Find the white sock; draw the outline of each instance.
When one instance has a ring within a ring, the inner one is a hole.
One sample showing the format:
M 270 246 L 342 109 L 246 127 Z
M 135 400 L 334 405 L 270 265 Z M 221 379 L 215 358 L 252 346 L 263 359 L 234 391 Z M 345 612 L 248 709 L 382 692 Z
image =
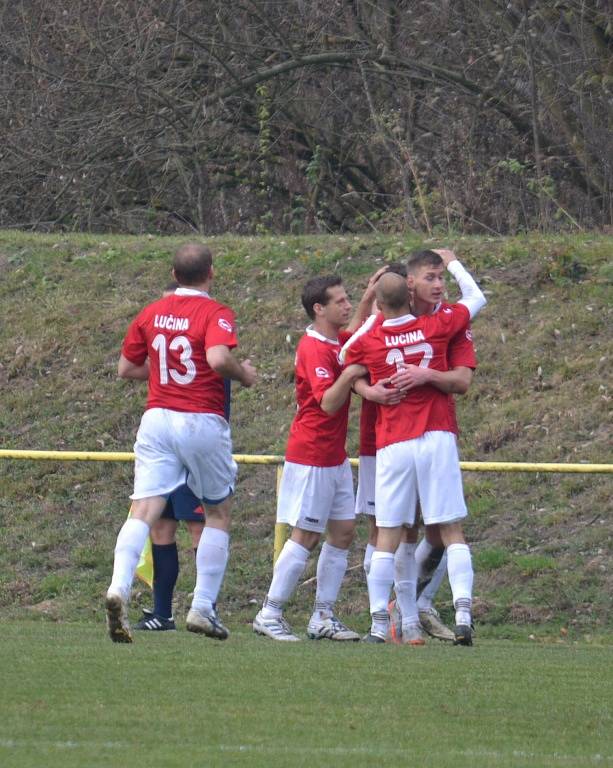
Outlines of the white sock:
M 210 611 L 217 600 L 225 572 L 229 554 L 229 535 L 226 531 L 205 525 L 201 536 L 196 555 L 196 563 L 197 575 L 191 608 L 206 612 Z
M 432 608 L 435 597 L 443 581 L 447 574 L 447 553 L 446 551 L 435 571 L 430 582 L 424 589 L 418 600 L 418 610 L 428 610 Z
M 415 557 L 416 543 L 400 543 L 394 557 L 394 589 L 396 594 L 397 604 L 401 614 L 403 626 L 418 623 L 419 621 L 416 598 L 417 568 Z
M 372 631 L 383 632 L 383 627 L 387 628 L 388 618 L 388 605 L 394 578 L 394 553 L 376 550 L 372 557 L 370 571 L 367 579 L 370 604 L 370 612 L 373 620 Z
M 347 568 L 348 556 L 348 550 L 335 547 L 326 541 L 322 546 L 317 565 L 317 585 L 313 618 L 325 618 L 333 615 L 333 609 Z
M 310 553 L 308 549 L 290 539 L 286 542 L 274 566 L 272 581 L 261 612 L 264 618 L 275 618 L 281 615 L 284 606 L 295 590 L 299 580 L 305 569 Z
M 456 609 L 456 624 L 471 624 L 471 614 L 470 610 L 472 598 L 473 572 L 470 549 L 467 544 L 458 543 L 447 546 L 448 572 L 454 605 Z
M 367 543 L 365 550 L 364 556 L 363 567 L 367 578 L 369 573 L 371 564 L 372 556 L 376 548 L 374 544 Z
M 130 517 L 124 523 L 118 535 L 115 548 L 113 574 L 109 592 L 120 594 L 125 601 L 129 599 L 135 571 L 142 551 L 150 531 L 149 525 L 141 520 Z

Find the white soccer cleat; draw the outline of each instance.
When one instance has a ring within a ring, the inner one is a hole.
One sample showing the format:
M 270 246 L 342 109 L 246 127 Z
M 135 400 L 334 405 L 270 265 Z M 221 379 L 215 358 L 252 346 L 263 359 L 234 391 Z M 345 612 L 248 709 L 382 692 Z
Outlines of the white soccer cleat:
M 425 639 L 421 624 L 417 623 L 413 623 L 409 624 L 403 624 L 402 629 L 402 645 L 421 646 L 425 645 Z
M 307 628 L 307 634 L 308 638 L 318 640 L 323 639 L 327 639 L 335 641 L 351 641 L 356 642 L 360 640 L 359 634 L 350 629 L 339 620 L 335 615 L 329 617 L 317 620 L 311 618 Z
M 197 609 L 191 608 L 187 615 L 186 622 L 186 627 L 187 631 L 205 635 L 215 639 L 224 640 L 228 638 L 229 632 L 219 618 L 214 608 L 207 612 Z
M 432 608 L 426 610 L 419 610 L 419 617 L 421 625 L 426 632 L 431 636 L 440 640 L 452 642 L 455 640 L 454 632 L 444 625 L 436 609 Z
M 109 635 L 112 641 L 116 643 L 133 643 L 133 638 L 128 619 L 127 602 L 117 593 L 113 593 L 109 591 L 106 597 L 105 605 L 107 621 L 107 627 Z
M 252 624 L 254 632 L 278 641 L 295 642 L 301 640 L 297 636 L 293 634 L 290 625 L 282 616 L 270 618 L 263 618 L 261 610 L 256 616 Z

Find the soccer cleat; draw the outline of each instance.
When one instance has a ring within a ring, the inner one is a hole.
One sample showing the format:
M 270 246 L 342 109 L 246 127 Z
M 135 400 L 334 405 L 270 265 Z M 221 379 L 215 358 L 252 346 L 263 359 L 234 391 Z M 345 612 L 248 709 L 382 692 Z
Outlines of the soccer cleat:
M 402 617 L 396 600 L 392 600 L 388 605 L 388 611 L 390 618 L 389 634 L 387 639 L 391 642 L 397 644 L 402 643 Z
M 439 613 L 433 607 L 426 610 L 419 610 L 419 617 L 422 628 L 431 636 L 440 640 L 447 641 L 455 641 L 455 634 L 441 621 Z
M 119 594 L 107 592 L 105 604 L 107 620 L 107 627 L 109 635 L 112 641 L 116 643 L 133 643 L 133 638 L 128 620 L 127 603 Z
M 167 618 L 160 616 L 149 610 L 143 608 L 143 618 L 134 626 L 134 630 L 160 631 L 176 631 L 176 625 L 173 618 Z
M 406 624 L 402 626 L 402 638 L 401 640 L 402 644 L 414 646 L 422 646 L 426 644 L 421 625 L 418 623 L 413 623 L 411 624 Z
M 307 635 L 309 639 L 319 640 L 322 639 L 328 639 L 336 641 L 352 641 L 356 642 L 360 640 L 360 636 L 355 632 L 351 630 L 339 620 L 336 616 L 332 616 L 318 620 L 310 619 L 307 629 Z
M 282 616 L 270 618 L 263 618 L 261 610 L 256 616 L 253 622 L 252 626 L 255 633 L 263 635 L 277 641 L 294 642 L 301 640 L 297 636 L 293 634 L 290 625 Z
M 470 625 L 463 624 L 455 625 L 454 632 L 454 645 L 472 646 L 473 642 L 473 631 Z
M 386 643 L 386 639 L 384 635 L 376 632 L 369 631 L 362 639 L 362 642 L 372 644 L 379 644 Z
M 191 608 L 186 619 L 186 627 L 187 631 L 205 635 L 215 639 L 224 640 L 228 638 L 229 632 L 220 620 L 214 607 L 207 614 L 203 610 Z

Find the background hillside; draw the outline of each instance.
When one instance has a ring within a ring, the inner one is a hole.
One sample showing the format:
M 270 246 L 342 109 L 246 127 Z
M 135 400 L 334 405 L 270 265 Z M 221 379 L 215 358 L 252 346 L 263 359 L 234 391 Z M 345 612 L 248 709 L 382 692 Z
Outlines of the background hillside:
M 340 272 L 356 300 L 373 269 L 419 245 L 452 245 L 488 294 L 489 305 L 473 325 L 480 365 L 470 392 L 459 400 L 462 459 L 610 463 L 611 282 L 613 278 L 613 240 L 599 234 L 554 237 L 530 236 L 512 238 L 458 237 L 451 242 L 404 236 L 223 237 L 212 239 L 217 277 L 213 294 L 237 310 L 242 353 L 257 364 L 261 382 L 251 390 L 234 389 L 232 421 L 235 453 L 282 454 L 293 411 L 292 353 L 306 323 L 299 301 L 300 286 L 314 273 Z M 116 361 L 126 325 L 143 304 L 156 297 L 169 279 L 169 256 L 180 241 L 176 238 L 30 235 L 0 232 L 0 386 L 0 448 L 130 450 L 146 394 L 141 386 L 116 380 Z M 592 475 L 465 473 L 465 489 L 471 516 L 468 529 L 476 563 L 476 613 L 483 631 L 493 634 L 579 632 L 590 635 L 611 628 L 612 560 L 611 477 Z M 40 615 L 52 619 L 99 618 L 100 600 L 110 575 L 114 538 L 127 512 L 132 464 L 0 461 L 0 607 L 4 616 Z M 222 599 L 230 623 L 249 621 L 269 582 L 274 522 L 274 467 L 241 467 L 231 561 Z M 343 613 L 357 623 L 366 623 L 367 601 L 361 566 L 364 535 L 354 547 L 343 595 Z M 178 596 L 179 617 L 192 585 L 193 565 L 186 538 L 182 540 L 182 568 Z M 291 610 L 305 613 L 313 597 L 313 583 L 301 587 Z M 349 441 L 350 455 L 357 454 L 357 412 L 354 408 Z
M 440 226 L 470 233 L 510 234 L 535 229 L 550 231 L 578 225 L 587 229 L 613 226 L 613 142 L 611 100 L 613 89 L 613 10 L 608 0 L 463 0 L 459 2 L 424 0 L 309 0 L 196 1 L 129 0 L 119 3 L 72 0 L 70 12 L 59 2 L 28 0 L 4 4 L 0 32 L 2 108 L 0 112 L 0 226 L 38 231 L 81 231 L 145 233 L 309 233 L 417 230 L 430 233 Z

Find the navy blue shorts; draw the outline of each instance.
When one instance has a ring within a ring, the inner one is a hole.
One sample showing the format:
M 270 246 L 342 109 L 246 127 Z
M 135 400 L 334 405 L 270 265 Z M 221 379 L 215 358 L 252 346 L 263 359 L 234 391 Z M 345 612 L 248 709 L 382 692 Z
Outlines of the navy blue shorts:
M 172 492 L 168 498 L 167 504 L 161 517 L 163 519 L 173 519 L 179 521 L 188 521 L 205 522 L 204 513 L 202 505 L 200 501 L 192 492 L 187 485 L 183 485 Z

